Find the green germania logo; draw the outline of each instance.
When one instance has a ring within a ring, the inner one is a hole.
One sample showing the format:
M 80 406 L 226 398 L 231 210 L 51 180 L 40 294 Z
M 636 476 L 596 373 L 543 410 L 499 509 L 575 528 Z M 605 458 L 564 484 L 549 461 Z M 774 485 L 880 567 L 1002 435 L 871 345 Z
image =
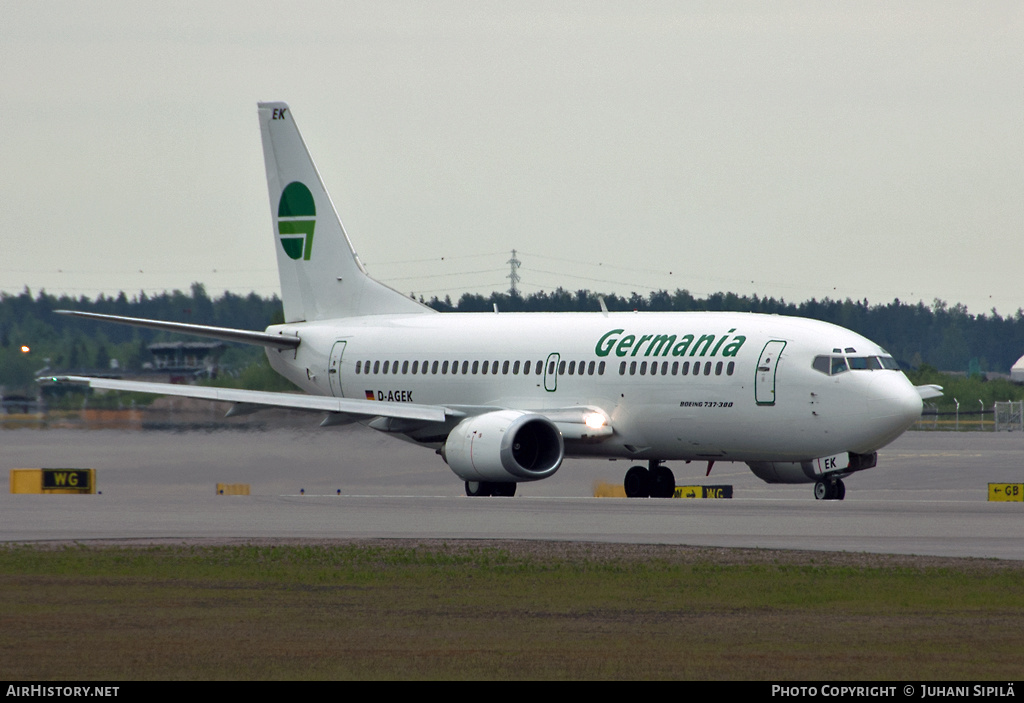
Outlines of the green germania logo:
M 315 226 L 316 206 L 311 192 L 303 183 L 296 181 L 287 185 L 281 195 L 278 212 L 278 229 L 282 247 L 287 255 L 294 260 L 310 260 Z
M 672 334 L 647 334 L 639 336 L 632 334 L 623 334 L 625 330 L 620 328 L 606 332 L 595 345 L 595 354 L 600 357 L 606 357 L 613 353 L 619 357 L 631 356 L 658 357 L 677 356 L 718 356 L 720 349 L 722 357 L 735 357 L 746 340 L 744 335 L 732 335 L 737 329 L 729 329 L 725 335 L 705 334 L 698 336 L 691 334 L 678 335 Z

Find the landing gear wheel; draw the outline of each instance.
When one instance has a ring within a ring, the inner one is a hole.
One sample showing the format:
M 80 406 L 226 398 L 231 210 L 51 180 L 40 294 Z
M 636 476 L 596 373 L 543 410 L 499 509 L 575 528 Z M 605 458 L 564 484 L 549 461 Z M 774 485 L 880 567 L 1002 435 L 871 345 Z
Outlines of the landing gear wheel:
M 650 471 L 651 481 L 650 493 L 651 497 L 662 498 L 672 498 L 676 486 L 673 472 L 665 466 L 659 465 Z
M 516 494 L 517 483 L 513 482 L 481 482 L 465 481 L 465 488 L 466 495 L 472 497 L 483 497 L 487 496 L 504 497 L 512 497 Z
M 651 485 L 652 481 L 650 472 L 644 466 L 633 466 L 627 471 L 624 481 L 624 487 L 626 496 L 631 498 L 644 497 L 650 497 L 651 493 Z
M 465 491 L 467 496 L 472 497 L 482 497 L 491 495 L 491 484 L 488 482 L 481 482 L 465 481 Z
M 499 497 L 514 497 L 515 493 L 516 493 L 517 483 L 513 482 L 504 482 L 500 483 L 491 483 L 491 495 Z
M 814 495 L 817 500 L 844 500 L 846 491 L 845 485 L 841 479 L 837 479 L 834 481 L 822 480 L 816 481 L 814 488 Z
M 834 495 L 834 490 L 831 483 L 823 480 L 818 480 L 814 486 L 814 497 L 818 500 L 832 500 Z

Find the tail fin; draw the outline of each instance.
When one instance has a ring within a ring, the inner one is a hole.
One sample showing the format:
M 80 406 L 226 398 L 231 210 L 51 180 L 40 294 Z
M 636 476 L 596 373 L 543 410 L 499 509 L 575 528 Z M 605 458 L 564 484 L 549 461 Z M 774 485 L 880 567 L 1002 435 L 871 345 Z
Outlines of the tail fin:
M 279 102 L 258 104 L 261 130 L 285 318 L 286 322 L 307 321 L 377 314 L 424 313 L 432 310 L 371 278 L 367 273 L 353 248 L 298 130 L 287 104 Z

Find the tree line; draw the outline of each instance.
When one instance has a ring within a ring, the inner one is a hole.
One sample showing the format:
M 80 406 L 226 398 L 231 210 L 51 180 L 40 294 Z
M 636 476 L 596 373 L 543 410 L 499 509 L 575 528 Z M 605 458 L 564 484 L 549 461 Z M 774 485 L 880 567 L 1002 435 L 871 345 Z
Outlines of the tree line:
M 494 293 L 489 296 L 465 293 L 454 304 L 449 296 L 420 301 L 441 312 L 493 312 L 495 304 L 500 312 L 599 312 L 602 297 L 609 311 L 735 311 L 808 317 L 844 326 L 882 345 L 908 370 L 927 366 L 947 371 L 1007 374 L 1013 363 L 1024 353 L 1024 309 L 1004 318 L 993 310 L 988 314 L 970 314 L 965 306 L 936 300 L 930 305 L 899 302 L 873 305 L 866 301 L 824 299 L 793 303 L 777 298 L 718 293 L 699 299 L 683 289 L 625 296 L 561 289 L 524 295 Z M 151 358 L 146 346 L 154 342 L 181 339 L 169 333 L 91 321 L 54 314 L 54 310 L 62 309 L 259 330 L 284 319 L 280 299 L 275 295 L 267 298 L 251 293 L 245 296 L 229 293 L 211 299 L 202 284 L 194 283 L 188 292 L 177 290 L 154 295 L 79 297 L 55 296 L 42 291 L 34 295 L 27 288 L 19 294 L 0 293 L 0 386 L 27 387 L 48 362 L 50 370 L 70 372 L 108 368 L 114 358 L 121 369 L 136 369 Z M 262 356 L 259 349 L 240 347 L 227 351 L 225 363 L 245 366 Z

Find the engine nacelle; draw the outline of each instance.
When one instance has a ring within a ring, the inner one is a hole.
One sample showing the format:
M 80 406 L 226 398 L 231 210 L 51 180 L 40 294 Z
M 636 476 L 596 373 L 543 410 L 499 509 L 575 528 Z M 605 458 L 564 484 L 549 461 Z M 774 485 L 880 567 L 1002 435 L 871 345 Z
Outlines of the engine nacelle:
M 804 462 L 748 462 L 748 466 L 755 476 L 768 483 L 814 483 L 821 477 L 814 472 L 813 462 L 806 461 Z
M 539 480 L 553 475 L 560 466 L 564 457 L 564 442 L 561 434 L 554 424 L 542 415 L 519 411 L 508 410 L 492 412 L 468 418 L 459 423 L 450 433 L 442 450 L 442 455 L 455 474 L 465 481 L 520 482 Z
M 841 464 L 836 463 L 834 469 L 830 470 L 824 467 L 826 463 L 822 460 L 797 462 L 747 462 L 748 466 L 755 475 L 767 483 L 814 483 L 828 475 L 834 475 L 844 476 L 854 472 L 874 467 L 877 463 L 877 453 L 865 454 L 858 454 L 849 452 L 846 461 Z

